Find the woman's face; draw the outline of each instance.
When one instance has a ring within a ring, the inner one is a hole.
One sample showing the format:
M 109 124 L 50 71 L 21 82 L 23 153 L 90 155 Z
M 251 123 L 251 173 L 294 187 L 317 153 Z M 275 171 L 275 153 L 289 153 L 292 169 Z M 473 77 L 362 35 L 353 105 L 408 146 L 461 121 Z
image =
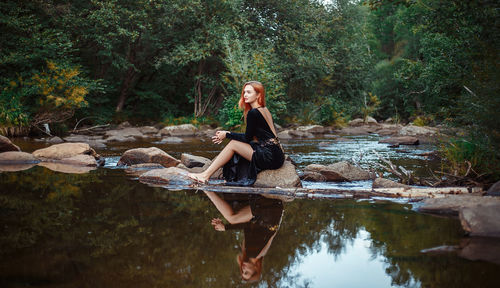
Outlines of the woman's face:
M 255 274 L 256 270 L 256 268 L 254 264 L 250 262 L 243 262 L 242 265 L 242 275 L 241 275 L 244 280 L 248 280 L 249 279 Z
M 249 84 L 245 86 L 244 91 L 244 97 L 245 103 L 250 104 L 254 103 L 253 102 L 257 101 L 258 97 L 258 95 L 253 86 Z

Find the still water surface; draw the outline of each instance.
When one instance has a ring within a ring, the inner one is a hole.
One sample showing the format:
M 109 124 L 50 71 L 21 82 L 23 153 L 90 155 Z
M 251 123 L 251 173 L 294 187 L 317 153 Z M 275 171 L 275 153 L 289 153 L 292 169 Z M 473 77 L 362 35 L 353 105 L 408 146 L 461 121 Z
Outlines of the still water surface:
M 252 206 L 252 211 L 260 215 L 248 223 L 261 228 L 252 230 L 247 226 L 217 232 L 211 224 L 213 218 L 224 218 L 204 191 L 173 191 L 141 184 L 122 170 L 113 167 L 122 152 L 133 147 L 157 146 L 177 157 L 183 152 L 209 157 L 215 156 L 220 147 L 193 141 L 179 145 L 155 145 L 150 143 L 118 144 L 98 152 L 106 157 L 108 165 L 86 174 L 66 174 L 38 167 L 19 172 L 0 173 L 0 224 L 1 234 L 0 287 L 327 287 L 497 287 L 498 264 L 482 260 L 472 261 L 458 248 L 451 252 L 424 253 L 420 250 L 444 245 L 462 247 L 471 239 L 465 237 L 457 219 L 436 217 L 413 212 L 412 205 L 403 201 L 326 199 L 321 200 L 301 199 L 283 203 L 282 213 L 269 213 L 268 205 Z M 327 164 L 355 157 L 362 167 L 371 168 L 373 159 L 369 152 L 372 148 L 397 163 L 420 168 L 439 165 L 415 154 L 432 150 L 432 146 L 409 147 L 411 153 L 398 153 L 377 142 L 375 136 L 353 137 L 352 143 L 334 143 L 324 146 L 330 139 L 313 139 L 285 143 L 285 148 L 297 164 L 299 170 L 311 163 Z M 252 283 L 243 282 L 237 259 L 244 249 L 253 250 L 250 243 L 261 243 L 255 253 L 262 252 L 262 243 L 269 244 L 263 260 L 260 281 Z M 257 196 L 217 194 L 236 210 L 254 201 Z M 44 145 L 18 141 L 23 151 L 29 151 Z M 365 182 L 344 184 L 352 190 L 371 185 Z M 499 241 L 490 241 L 478 248 L 498 249 Z M 276 221 L 271 215 L 279 215 L 279 226 L 273 225 Z M 308 183 L 312 185 L 333 185 Z

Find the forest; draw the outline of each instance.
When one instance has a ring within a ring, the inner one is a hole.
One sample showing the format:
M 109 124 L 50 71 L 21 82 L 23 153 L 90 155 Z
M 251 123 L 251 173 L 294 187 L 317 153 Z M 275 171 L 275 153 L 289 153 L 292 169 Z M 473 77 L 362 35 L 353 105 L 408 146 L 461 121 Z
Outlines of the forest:
M 243 83 L 250 80 L 261 81 L 266 88 L 267 104 L 279 125 L 312 124 L 342 126 L 351 119 L 371 116 L 380 121 L 390 119 L 395 123 L 459 128 L 463 132 L 443 145 L 442 151 L 454 165 L 466 169 L 468 161 L 477 174 L 497 179 L 500 174 L 500 135 L 497 114 L 500 107 L 499 86 L 499 3 L 492 0 L 370 0 L 362 1 L 334 0 L 326 1 L 304 0 L 125 0 L 85 1 L 29 0 L 15 1 L 8 0 L 0 2 L 0 127 L 15 127 L 21 134 L 36 133 L 43 124 L 50 124 L 55 134 L 64 134 L 79 121 L 86 125 L 128 122 L 135 124 L 206 124 L 229 127 L 241 124 L 242 112 L 236 107 Z

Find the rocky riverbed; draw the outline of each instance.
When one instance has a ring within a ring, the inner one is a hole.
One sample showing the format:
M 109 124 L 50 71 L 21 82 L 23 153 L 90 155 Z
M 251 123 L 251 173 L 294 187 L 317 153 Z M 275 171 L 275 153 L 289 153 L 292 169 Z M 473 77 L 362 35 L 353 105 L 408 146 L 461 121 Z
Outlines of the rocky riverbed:
M 50 146 L 35 150 L 30 153 L 24 152 L 6 137 L 0 137 L 0 170 L 5 172 L 23 170 L 38 165 L 56 171 L 68 173 L 86 173 L 105 165 L 106 159 L 95 151 L 104 151 L 118 143 L 127 143 L 131 146 L 140 141 L 150 147 L 137 147 L 124 151 L 114 165 L 125 168 L 129 175 L 135 175 L 142 183 L 157 184 L 192 188 L 198 186 L 185 176 L 187 172 L 201 172 L 211 164 L 210 158 L 183 152 L 178 159 L 156 146 L 167 145 L 182 146 L 196 138 L 208 143 L 217 129 L 207 126 L 198 128 L 190 124 L 164 127 L 160 129 L 152 126 L 133 127 L 125 123 L 113 129 L 101 130 L 84 134 L 72 134 L 64 138 L 54 137 L 29 140 Z M 405 197 L 417 200 L 428 198 L 437 198 L 420 202 L 417 206 L 420 211 L 427 213 L 442 213 L 460 215 L 464 229 L 474 235 L 499 236 L 500 227 L 490 217 L 497 217 L 496 213 L 479 213 L 486 209 L 500 211 L 500 203 L 493 197 L 483 197 L 484 193 L 478 188 L 463 188 L 455 187 L 434 189 L 408 186 L 380 177 L 380 173 L 349 161 L 340 161 L 332 163 L 313 163 L 300 167 L 295 162 L 300 159 L 291 154 L 281 169 L 259 173 L 254 193 L 266 193 L 266 191 L 287 196 L 310 195 L 317 197 L 323 195 L 361 198 L 382 196 L 387 197 Z M 334 143 L 348 143 L 352 141 L 352 136 L 367 135 L 379 135 L 379 143 L 384 143 L 393 149 L 408 145 L 419 145 L 435 141 L 442 133 L 439 129 L 430 127 L 405 126 L 393 124 L 381 124 L 369 119 L 367 123 L 354 119 L 347 128 L 337 129 L 317 125 L 303 126 L 287 129 L 277 127 L 278 137 L 284 141 L 291 141 L 299 139 L 324 139 L 317 145 L 324 150 Z M 357 181 L 369 181 L 372 186 L 359 189 L 328 188 L 328 183 L 352 183 Z M 218 170 L 210 184 L 220 190 L 228 189 L 220 186 L 222 173 Z M 457 203 L 453 209 L 449 208 L 449 203 Z M 316 187 L 310 183 L 321 184 Z

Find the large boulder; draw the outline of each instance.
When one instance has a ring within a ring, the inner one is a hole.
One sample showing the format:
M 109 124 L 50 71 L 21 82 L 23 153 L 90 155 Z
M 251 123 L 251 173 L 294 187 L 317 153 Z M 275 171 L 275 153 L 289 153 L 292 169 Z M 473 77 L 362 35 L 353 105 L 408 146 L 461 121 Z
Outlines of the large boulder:
M 419 139 L 411 136 L 401 136 L 397 137 L 392 137 L 380 140 L 379 143 L 385 143 L 395 145 L 418 145 L 419 143 Z
M 136 164 L 147 163 L 156 163 L 160 164 L 165 167 L 173 167 L 178 165 L 181 162 L 162 150 L 156 147 L 151 147 L 147 148 L 137 148 L 126 151 L 122 156 L 116 166 L 128 166 Z
M 393 181 L 388 179 L 382 178 L 377 178 L 373 180 L 372 187 L 373 189 L 378 188 L 409 188 L 412 186 L 410 186 Z
M 307 126 L 300 126 L 295 129 L 298 131 L 308 132 L 310 133 L 317 134 L 324 133 L 325 129 L 323 126 L 317 125 L 309 125 Z
M 181 124 L 183 125 L 167 126 L 162 129 L 161 129 L 159 133 L 163 136 L 193 136 L 195 135 L 197 130 L 195 126 L 191 124 Z
M 254 187 L 268 187 L 272 188 L 275 187 L 286 188 L 301 187 L 300 179 L 295 169 L 295 166 L 289 161 L 285 161 L 282 167 L 278 169 L 274 170 L 266 170 L 262 171 L 257 175 L 257 179 L 255 183 L 254 182 Z
M 181 163 L 187 167 L 187 168 L 200 167 L 204 167 L 205 165 L 209 165 L 213 162 L 209 159 L 204 157 L 192 155 L 190 154 L 185 153 L 181 154 Z
M 21 149 L 16 145 L 11 142 L 8 138 L 1 135 L 0 136 L 0 152 L 15 151 L 21 151 Z
M 345 161 L 341 161 L 343 162 L 339 162 L 325 166 L 325 165 L 316 164 L 312 164 L 305 167 L 304 172 L 314 172 L 322 174 L 326 179 L 326 181 L 336 182 L 339 181 L 348 181 L 367 180 L 372 178 L 369 172 L 355 166 Z
M 41 162 L 35 157 L 29 153 L 17 151 L 11 151 L 7 152 L 4 152 L 0 153 L 0 164 L 21 164 L 36 163 Z
M 500 237 L 500 203 L 497 201 L 494 202 L 476 205 L 462 208 L 459 213 L 460 221 L 464 230 L 473 236 L 479 236 Z
M 95 158 L 99 158 L 99 155 L 91 148 L 89 144 L 85 143 L 60 143 L 62 144 L 57 144 L 41 149 L 37 150 L 32 153 L 35 157 L 43 161 L 58 160 L 84 154 L 85 155 L 90 155 Z

